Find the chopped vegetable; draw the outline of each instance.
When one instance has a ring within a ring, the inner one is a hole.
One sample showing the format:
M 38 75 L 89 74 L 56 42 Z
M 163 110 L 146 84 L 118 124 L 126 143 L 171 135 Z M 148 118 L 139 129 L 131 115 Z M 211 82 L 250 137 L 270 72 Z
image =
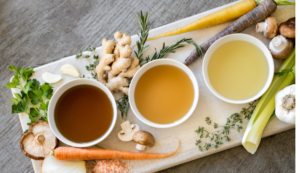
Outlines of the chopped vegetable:
M 62 79 L 61 75 L 49 73 L 50 72 L 44 72 L 42 75 L 42 79 L 47 83 L 52 83 L 50 84 L 56 83 Z
M 140 131 L 142 130 L 135 132 L 133 136 L 133 141 L 137 142 L 136 149 L 144 151 L 147 146 L 149 147 L 153 147 L 155 143 L 155 139 L 153 135 L 151 133 L 144 131 Z
M 121 125 L 122 130 L 118 133 L 118 136 L 121 141 L 131 141 L 133 138 L 134 133 L 140 130 L 138 125 L 136 124 L 129 124 L 131 123 L 127 120 L 128 121 L 123 122 Z
M 270 39 L 276 36 L 278 31 L 278 25 L 277 21 L 275 17 L 270 17 L 266 18 L 264 22 L 257 23 L 256 26 L 256 32 L 262 32 L 266 38 Z
M 177 29 L 167 32 L 158 35 L 147 39 L 147 41 L 154 40 L 159 38 L 171 36 L 185 33 L 204 28 L 206 28 L 223 23 L 233 20 L 234 20 L 242 16 L 250 11 L 257 6 L 255 0 L 245 0 L 228 7 L 216 12 L 203 17 L 191 23 Z
M 207 41 L 203 43 L 200 47 L 201 47 L 203 53 L 205 53 L 212 44 L 217 40 L 222 37 L 230 34 L 237 33 L 241 32 L 247 28 L 263 20 L 274 12 L 277 8 L 277 4 L 272 0 L 265 0 L 259 5 L 251 11 L 246 14 L 238 19 L 222 31 Z M 194 50 L 186 59 L 184 63 L 185 65 L 189 65 L 201 56 L 197 50 Z
M 293 49 L 293 43 L 290 39 L 283 37 L 285 36 L 279 35 L 278 35 L 271 40 L 269 44 L 269 49 L 273 57 L 273 58 L 280 59 L 284 59 L 288 57 L 292 51 Z
M 296 85 L 295 84 L 287 87 L 277 93 L 275 99 L 276 106 L 275 113 L 278 119 L 284 122 L 292 124 L 295 124 L 296 109 L 295 106 L 296 89 Z
M 174 152 L 168 153 L 139 153 L 124 151 L 105 149 L 82 148 L 64 147 L 59 147 L 52 151 L 52 155 L 54 155 L 56 159 L 63 160 L 83 160 L 104 159 L 116 159 L 135 160 L 150 159 L 163 158 L 168 157 L 173 155 L 178 151 L 180 146 L 180 141 L 178 147 Z
M 264 129 L 269 121 L 271 116 L 272 116 L 275 109 L 275 97 L 276 93 L 294 82 L 295 82 L 295 48 L 287 59 L 283 63 L 277 72 L 281 72 L 285 69 L 293 69 L 293 73 L 287 73 L 281 76 L 277 75 L 274 77 L 272 83 L 268 89 L 258 102 L 256 107 L 249 122 L 244 134 L 242 142 L 243 145 L 247 151 L 253 154 L 255 153 L 260 143 L 262 134 Z
M 60 70 L 61 72 L 61 73 L 75 77 L 80 77 L 80 73 L 78 69 L 73 65 L 69 64 L 66 64 L 62 66 Z
M 41 172 L 44 173 L 87 173 L 86 164 L 86 162 L 84 161 L 76 160 L 73 161 L 59 160 L 49 154 L 44 160 L 42 166 Z
M 54 134 L 52 132 L 47 122 L 43 121 L 39 121 L 30 125 L 28 132 L 23 134 L 20 140 L 20 146 L 23 153 L 28 157 L 37 160 L 42 160 L 48 155 L 50 151 L 57 147 L 58 143 L 58 141 Z
M 279 29 L 280 34 L 288 38 L 295 38 L 295 17 L 293 18 L 291 18 L 287 20 L 287 21 L 280 24 Z

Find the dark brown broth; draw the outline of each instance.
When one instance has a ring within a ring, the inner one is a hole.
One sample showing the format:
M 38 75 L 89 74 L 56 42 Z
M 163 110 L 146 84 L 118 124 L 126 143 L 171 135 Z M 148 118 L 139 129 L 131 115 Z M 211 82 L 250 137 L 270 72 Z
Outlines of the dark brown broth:
M 80 143 L 89 142 L 93 141 L 101 137 L 107 131 L 111 124 L 113 116 L 113 110 L 112 105 L 108 97 L 105 92 L 98 88 L 94 86 L 88 85 L 78 85 L 67 90 L 59 99 L 56 105 L 55 110 L 55 114 L 54 116 L 56 125 L 58 129 L 63 136 L 71 141 Z

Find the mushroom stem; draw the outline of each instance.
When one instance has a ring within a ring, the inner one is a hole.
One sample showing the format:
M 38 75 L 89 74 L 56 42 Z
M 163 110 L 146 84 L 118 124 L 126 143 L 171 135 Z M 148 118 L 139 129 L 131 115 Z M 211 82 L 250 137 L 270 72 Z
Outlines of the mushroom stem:
M 41 135 L 37 135 L 35 138 L 36 143 L 40 145 L 42 145 L 42 144 L 45 140 L 45 139 L 44 135 L 40 134 Z
M 265 32 L 267 27 L 267 23 L 265 22 L 259 22 L 261 23 L 257 23 L 256 26 L 256 32 Z
M 137 144 L 136 147 L 136 149 L 144 151 L 146 147 L 145 145 Z

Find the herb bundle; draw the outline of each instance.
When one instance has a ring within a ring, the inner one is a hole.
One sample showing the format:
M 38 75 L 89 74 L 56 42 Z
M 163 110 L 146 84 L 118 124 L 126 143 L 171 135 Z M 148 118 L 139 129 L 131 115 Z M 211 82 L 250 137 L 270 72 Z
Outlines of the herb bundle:
M 229 136 L 230 132 L 230 130 L 235 128 L 239 133 L 242 128 L 243 130 L 243 120 L 249 120 L 255 108 L 258 101 L 259 100 L 256 100 L 251 103 L 250 103 L 248 108 L 241 108 L 243 109 L 239 113 L 235 113 L 230 116 L 227 120 L 226 124 L 224 126 L 220 126 L 216 123 L 212 123 L 211 119 L 207 116 L 205 120 L 208 125 L 211 125 L 215 128 L 213 129 L 222 128 L 214 132 L 210 132 L 204 129 L 204 127 L 198 127 L 198 128 L 195 132 L 198 134 L 200 139 L 196 140 L 195 146 L 196 145 L 200 149 L 198 150 L 203 151 L 203 149 L 207 150 L 211 147 L 218 148 L 220 144 L 221 145 L 222 145 L 224 140 L 226 141 L 230 141 L 231 140 Z M 202 145 L 202 140 L 207 138 L 211 141 L 210 142 L 206 142 L 204 143 L 206 144 Z
M 51 99 L 53 92 L 53 87 L 47 83 L 40 85 L 40 82 L 35 79 L 29 79 L 34 72 L 33 68 L 22 68 L 20 67 L 16 69 L 13 65 L 10 65 L 8 69 L 16 73 L 15 74 L 11 82 L 7 83 L 6 86 L 8 88 L 15 88 L 21 90 L 20 93 L 14 93 L 14 97 L 10 99 L 15 103 L 11 105 L 12 109 L 12 114 L 17 113 L 25 113 L 28 115 L 31 122 L 26 125 L 30 125 L 36 121 L 39 116 L 39 120 L 48 121 L 47 113 L 48 109 L 49 101 L 47 100 Z M 22 81 L 26 83 L 22 85 Z

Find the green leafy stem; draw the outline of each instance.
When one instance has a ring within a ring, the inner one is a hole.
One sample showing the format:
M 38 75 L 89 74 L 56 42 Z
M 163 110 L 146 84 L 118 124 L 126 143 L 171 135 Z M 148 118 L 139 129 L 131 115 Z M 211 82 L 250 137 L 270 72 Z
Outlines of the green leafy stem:
M 51 99 L 53 92 L 53 87 L 47 83 L 40 85 L 40 82 L 35 79 L 29 79 L 34 72 L 33 68 L 24 68 L 18 67 L 17 69 L 11 64 L 8 69 L 16 73 L 15 74 L 10 82 L 6 84 L 6 88 L 15 88 L 21 90 L 20 93 L 14 93 L 14 97 L 10 99 L 13 101 L 12 108 L 12 114 L 17 113 L 25 113 L 29 116 L 30 122 L 26 125 L 29 125 L 36 122 L 36 117 L 40 117 L 39 121 L 40 120 L 47 121 L 48 123 L 48 118 L 47 114 L 49 102 L 48 100 Z M 22 79 L 26 83 L 22 86 Z M 40 113 L 43 112 L 44 114 Z

